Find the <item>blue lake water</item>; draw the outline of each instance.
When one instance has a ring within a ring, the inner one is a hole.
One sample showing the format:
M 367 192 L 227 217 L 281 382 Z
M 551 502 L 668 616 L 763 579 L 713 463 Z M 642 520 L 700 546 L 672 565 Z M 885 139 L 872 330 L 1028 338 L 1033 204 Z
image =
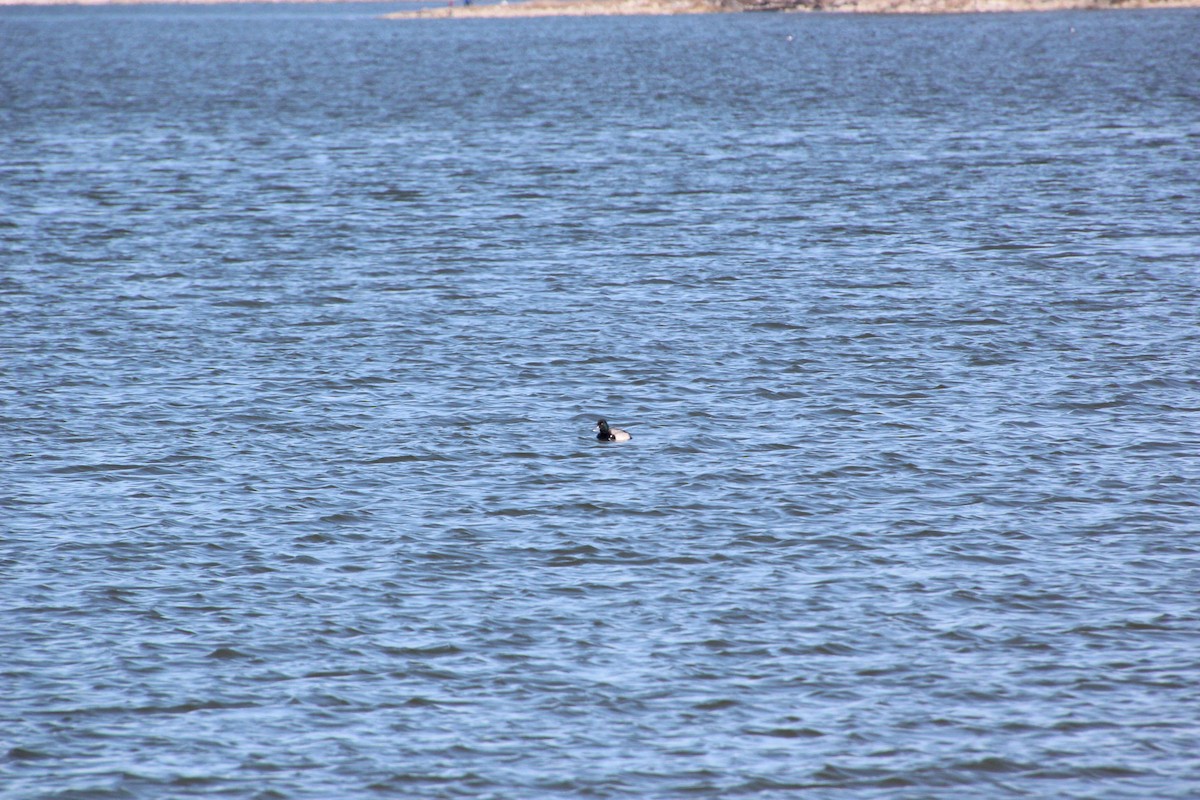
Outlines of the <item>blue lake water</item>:
M 395 6 L 283 6 L 0 9 L 0 798 L 99 798 L 1197 798 L 1200 781 L 1200 15 L 1197 10 L 940 17 L 782 15 L 394 22 L 376 17 Z M 600 445 L 591 430 L 601 415 L 634 434 L 630 443 Z

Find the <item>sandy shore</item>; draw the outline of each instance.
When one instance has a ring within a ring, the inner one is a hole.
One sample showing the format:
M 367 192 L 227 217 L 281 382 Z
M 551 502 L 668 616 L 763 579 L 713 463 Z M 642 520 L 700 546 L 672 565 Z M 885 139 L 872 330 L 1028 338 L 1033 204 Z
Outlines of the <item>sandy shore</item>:
M 1082 9 L 1199 7 L 1200 0 L 523 0 L 493 4 L 464 6 L 457 0 L 454 5 L 388 14 L 388 18 L 397 19 L 633 15 L 664 15 L 776 10 L 857 13 L 950 13 L 1005 12 Z

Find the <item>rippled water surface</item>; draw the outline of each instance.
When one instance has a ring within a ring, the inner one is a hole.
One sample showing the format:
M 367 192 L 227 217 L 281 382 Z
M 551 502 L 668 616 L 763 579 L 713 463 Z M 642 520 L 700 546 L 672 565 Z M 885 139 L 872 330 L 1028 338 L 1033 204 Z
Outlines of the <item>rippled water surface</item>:
M 777 798 L 1195 798 L 1200 790 L 1200 227 L 1200 12 L 1183 11 L 945 17 L 712 16 L 695 18 L 386 22 L 377 6 L 0 9 L 0 796 L 7 798 Z M 634 434 L 631 443 L 601 445 L 590 431 L 601 415 Z

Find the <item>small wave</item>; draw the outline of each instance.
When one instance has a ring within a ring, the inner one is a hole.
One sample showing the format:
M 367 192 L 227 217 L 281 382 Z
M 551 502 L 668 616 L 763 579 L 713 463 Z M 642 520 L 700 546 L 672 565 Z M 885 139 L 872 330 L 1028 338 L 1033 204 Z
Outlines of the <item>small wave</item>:
M 827 735 L 823 732 L 812 728 L 801 727 L 799 728 L 781 728 L 759 729 L 750 729 L 746 730 L 747 735 L 772 738 L 789 739 L 804 739 L 819 738 Z
M 69 475 L 102 472 L 113 472 L 139 470 L 146 469 L 148 465 L 134 464 L 108 463 L 99 463 L 95 464 L 89 464 L 75 465 L 57 468 L 49 471 L 55 474 Z
M 383 646 L 379 649 L 385 654 L 391 656 L 419 658 L 438 658 L 463 654 L 463 650 L 454 644 L 439 644 L 422 647 Z
M 33 761 L 56 758 L 52 754 L 37 750 L 16 746 L 8 750 L 5 756 L 6 760 L 15 761 Z
M 249 658 L 248 654 L 243 653 L 233 648 L 227 647 L 220 647 L 208 653 L 207 657 L 214 659 L 221 660 L 242 659 Z
M 364 463 L 375 465 L 381 465 L 399 463 L 422 462 L 440 462 L 449 461 L 450 457 L 437 453 L 424 453 L 420 454 L 408 454 L 380 457 Z

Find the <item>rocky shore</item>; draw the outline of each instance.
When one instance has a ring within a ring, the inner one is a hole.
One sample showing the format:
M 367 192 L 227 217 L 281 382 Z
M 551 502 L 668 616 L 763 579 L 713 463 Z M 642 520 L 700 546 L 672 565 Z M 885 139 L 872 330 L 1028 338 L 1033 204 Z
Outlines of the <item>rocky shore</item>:
M 508 2 L 462 5 L 462 0 L 444 6 L 388 14 L 392 19 L 634 15 L 658 15 L 768 11 L 812 11 L 858 13 L 950 13 L 1035 11 L 1083 9 L 1199 7 L 1200 0 L 520 0 Z

